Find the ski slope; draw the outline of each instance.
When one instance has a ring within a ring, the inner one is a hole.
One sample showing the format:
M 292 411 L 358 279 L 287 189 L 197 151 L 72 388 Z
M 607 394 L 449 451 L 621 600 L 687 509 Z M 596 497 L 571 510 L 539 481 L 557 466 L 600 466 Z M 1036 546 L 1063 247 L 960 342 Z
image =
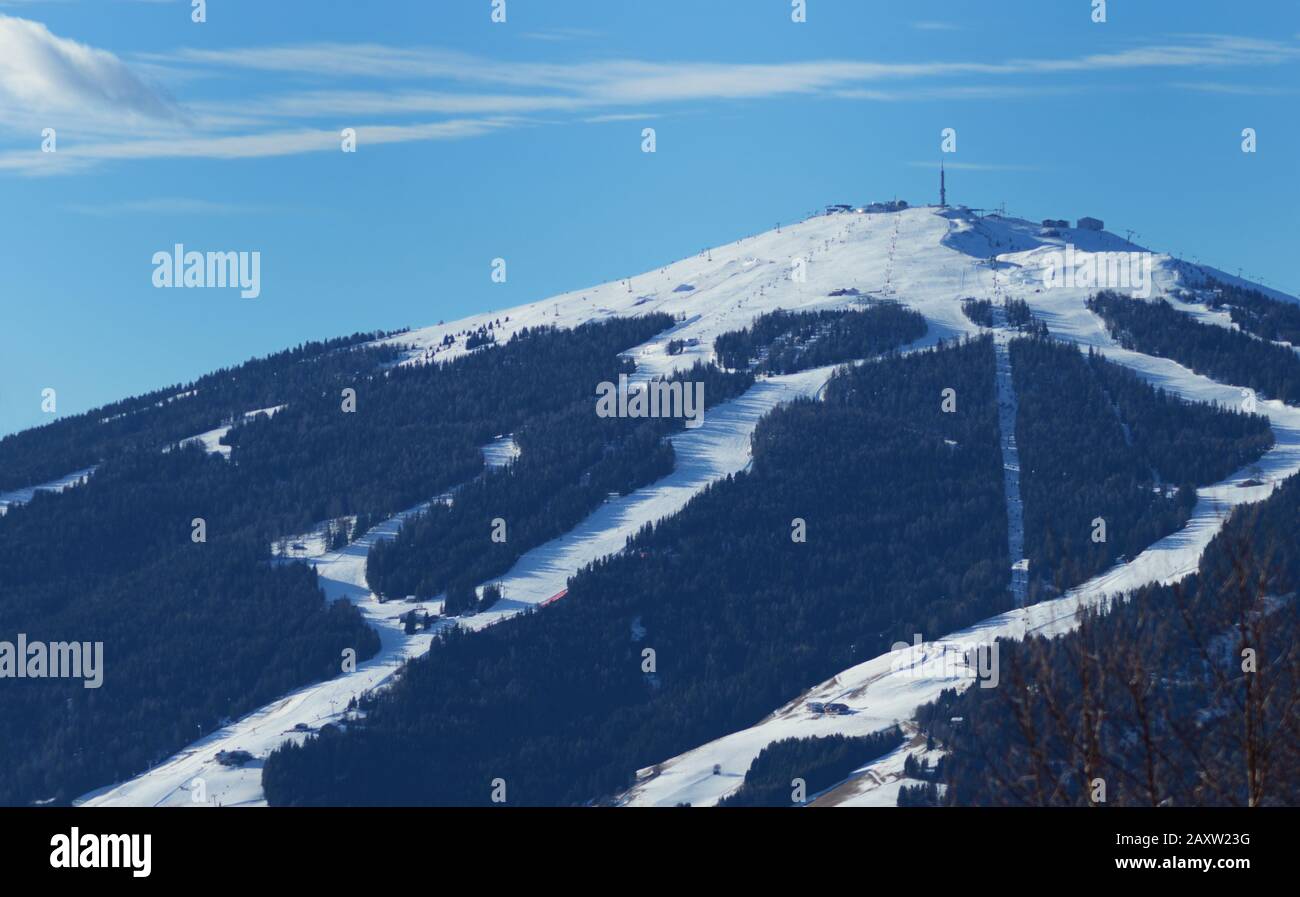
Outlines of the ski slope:
M 345 599 L 355 603 L 382 640 L 379 653 L 352 672 L 302 688 L 210 734 L 149 771 L 126 782 L 82 796 L 76 803 L 88 806 L 221 806 L 265 804 L 260 770 L 266 755 L 285 740 L 300 740 L 326 723 L 345 722 L 347 704 L 360 694 L 382 686 L 408 660 L 426 652 L 438 628 L 453 624 L 478 629 L 526 610 L 560 591 L 580 568 L 602 556 L 622 549 L 625 539 L 646 524 L 676 511 L 709 483 L 748 465 L 750 436 L 761 417 L 781 403 L 800 396 L 815 397 L 834 370 L 827 367 L 762 381 L 736 399 L 710 409 L 702 426 L 672 436 L 677 457 L 674 471 L 659 481 L 603 505 L 568 534 L 526 553 L 500 582 L 504 598 L 485 613 L 442 623 L 430 631 L 406 635 L 400 616 L 411 611 L 439 614 L 442 601 L 380 603 L 365 583 L 365 564 L 370 548 L 380 540 L 394 537 L 404 521 L 428 508 L 428 502 L 392 517 L 339 551 L 321 553 L 324 538 L 310 533 L 297 537 L 307 550 L 293 556 L 315 566 L 328 601 Z M 519 452 L 512 439 L 502 436 L 482 450 L 491 467 L 507 463 Z M 227 768 L 215 760 L 218 751 L 247 751 L 256 759 L 241 768 Z M 201 780 L 203 800 L 195 800 L 196 780 Z M 453 501 L 453 492 L 434 501 Z
M 410 611 L 441 612 L 440 602 L 379 602 L 365 583 L 366 557 L 377 542 L 395 537 L 404 521 L 426 510 L 434 502 L 451 502 L 453 491 L 392 516 L 336 552 L 325 551 L 323 533 L 318 531 L 294 537 L 306 550 L 292 553 L 290 560 L 303 560 L 315 567 L 327 601 L 347 600 L 357 605 L 369 625 L 380 635 L 381 648 L 374 658 L 357 664 L 356 670 L 326 681 L 310 684 L 213 732 L 141 775 L 120 784 L 84 795 L 74 803 L 87 806 L 210 806 L 259 805 L 265 802 L 261 781 L 261 764 L 267 754 L 287 739 L 301 739 L 327 722 L 342 723 L 350 700 L 383 684 L 408 660 L 427 651 L 436 629 L 407 635 L 400 617 Z M 481 449 L 488 468 L 500 467 L 519 452 L 512 439 L 504 435 Z M 216 761 L 218 751 L 247 750 L 256 759 L 243 767 L 229 768 Z
M 39 485 L 2 492 L 0 492 L 0 516 L 4 515 L 10 507 L 21 505 L 30 502 L 38 492 L 60 493 L 70 488 L 84 484 L 97 468 L 92 466 Z
M 745 238 L 626 279 L 402 334 L 382 341 L 409 348 L 401 364 L 441 363 L 467 354 L 464 333 L 492 323 L 497 342 L 507 341 L 523 327 L 576 325 L 612 317 L 664 312 L 680 319 L 672 329 L 625 353 L 636 364 L 635 381 L 661 376 L 713 359 L 712 340 L 768 311 L 851 307 L 866 298 L 893 298 L 923 313 L 930 329 L 920 346 L 980 331 L 961 311 L 961 298 L 1024 298 L 1057 336 L 1093 347 L 1182 397 L 1237 404 L 1241 391 L 1194 374 L 1173 362 L 1122 350 L 1083 305 L 1092 289 L 1044 289 L 1041 274 L 1047 258 L 1070 242 L 1082 253 L 1139 249 L 1110 233 L 1067 230 L 1058 238 L 1041 237 L 1033 223 L 1009 218 L 979 218 L 962 209 L 917 208 L 893 213 L 825 215 Z M 1300 413 L 1277 402 L 1259 402 L 1272 421 L 1278 444 L 1259 464 L 1268 479 L 1261 487 L 1241 487 L 1245 472 L 1201 491 L 1192 518 L 1184 529 L 1055 601 L 1016 610 L 925 644 L 902 662 L 888 654 L 845 671 L 754 725 L 663 763 L 624 797 L 627 804 L 711 803 L 737 787 L 750 761 L 768 742 L 792 735 L 863 734 L 908 718 L 916 706 L 959 681 L 944 664 L 954 651 L 1031 631 L 1060 632 L 1070 627 L 1075 609 L 1150 582 L 1169 582 L 1187 575 L 1233 505 L 1263 499 L 1279 480 L 1300 470 Z M 405 661 L 427 650 L 431 633 L 404 634 L 399 616 L 419 604 L 378 603 L 364 584 L 365 556 L 376 539 L 390 537 L 420 506 L 386 521 L 343 550 L 311 557 L 328 597 L 354 601 L 381 636 L 380 654 L 348 674 L 300 689 L 205 737 L 145 774 L 81 798 L 84 805 L 256 805 L 264 802 L 260 778 L 261 760 L 280 743 L 342 718 L 349 699 L 388 681 Z M 749 437 L 761 416 L 794 397 L 819 395 L 832 370 L 827 368 L 762 379 L 741 397 L 708 410 L 702 427 L 673 436 L 678 463 L 669 477 L 603 505 L 570 532 L 525 554 L 502 579 L 503 600 L 488 611 L 457 622 L 479 629 L 541 603 L 564 589 L 569 576 L 594 559 L 621 549 L 628 534 L 679 509 L 709 483 L 749 464 Z M 897 788 L 897 776 L 864 772 L 819 801 L 893 803 L 885 787 Z M 1186 268 L 1165 256 L 1155 256 L 1153 293 L 1160 296 L 1185 284 Z M 808 700 L 846 702 L 854 712 L 830 718 L 807 712 Z M 248 750 L 256 760 L 232 770 L 214 762 L 217 750 Z M 503 437 L 484 452 L 491 464 L 508 463 L 517 449 Z M 196 437 L 211 451 L 221 451 L 219 430 Z M 675 356 L 666 351 L 669 340 L 681 340 L 687 348 Z M 194 779 L 203 779 L 205 802 L 194 801 Z M 893 783 L 870 788 L 852 782 Z M 1222 325 L 1223 315 L 1203 318 Z
M 1277 443 L 1263 458 L 1220 483 L 1198 490 L 1198 501 L 1186 526 L 1136 556 L 1070 591 L 1060 599 L 1011 611 L 952 634 L 860 664 L 817 686 L 749 729 L 729 735 L 640 772 L 638 783 L 621 798 L 623 805 L 712 805 L 738 788 L 750 763 L 770 742 L 791 737 L 868 734 L 909 718 L 919 705 L 936 699 L 944 688 L 969 687 L 974 679 L 957 659 L 975 647 L 990 645 L 999 638 L 1023 638 L 1027 633 L 1058 635 L 1073 628 L 1076 612 L 1147 584 L 1175 582 L 1195 572 L 1201 554 L 1236 505 L 1266 499 L 1278 483 L 1300 471 L 1300 411 L 1275 400 L 1258 402 L 1258 412 L 1268 415 Z M 1185 399 L 1239 407 L 1245 392 L 1239 387 L 1217 383 L 1174 362 L 1121 348 L 1084 304 L 1095 288 L 1043 288 L 1043 255 L 1059 245 L 1040 241 L 1027 221 L 987 220 L 959 221 L 943 242 L 975 254 L 996 254 L 997 266 L 971 272 L 975 282 L 962 295 L 996 299 L 1001 294 L 1025 299 L 1057 337 L 1096 349 L 1110 360 L 1132 368 L 1149 382 Z M 895 805 L 905 749 L 863 769 L 858 776 L 817 801 L 817 805 Z M 1166 257 L 1155 259 L 1153 295 L 1160 296 L 1180 286 L 1181 266 Z M 1002 371 L 1006 335 L 998 334 L 1000 417 L 1006 416 L 1010 370 Z M 1118 238 L 1104 232 L 1079 235 L 1095 251 L 1112 251 Z M 846 716 L 817 714 L 808 710 L 808 703 L 845 703 L 853 711 Z M 1220 326 L 1232 326 L 1228 316 L 1206 310 L 1197 319 Z M 994 281 L 1005 269 L 1009 283 L 1004 286 Z M 1008 456 L 1004 421 L 1004 465 L 1012 464 Z M 1011 248 L 1011 252 L 996 253 L 998 245 Z M 1258 476 L 1263 485 L 1245 486 Z M 1008 502 L 1013 498 L 1008 476 Z
M 1258 462 L 1215 485 L 1198 490 L 1198 501 L 1186 526 L 1154 544 L 1131 561 L 1118 565 L 1056 599 L 1006 612 L 949 635 L 888 653 L 853 667 L 816 686 L 754 726 L 719 739 L 646 770 L 620 803 L 632 806 L 712 805 L 739 787 L 750 764 L 765 746 L 783 738 L 833 735 L 866 735 L 910 718 L 917 707 L 938 698 L 943 689 L 970 687 L 975 680 L 960 658 L 975 647 L 991 645 L 999 638 L 1023 639 L 1027 634 L 1059 635 L 1073 628 L 1078 609 L 1094 606 L 1150 583 L 1173 583 L 1193 573 L 1201 555 L 1234 506 L 1265 499 L 1281 480 L 1300 471 L 1300 411 L 1285 409 L 1283 426 L 1275 427 L 1280 442 Z M 846 703 L 851 713 L 837 716 L 813 713 L 809 703 Z M 884 805 L 893 805 L 899 782 L 894 780 L 891 793 L 877 796 Z M 864 780 L 858 790 L 843 790 L 845 801 L 873 788 Z M 1258 470 L 1265 474 L 1262 486 L 1246 486 Z
M 497 342 L 506 342 L 523 327 L 550 326 L 571 327 L 595 320 L 660 312 L 685 318 L 676 326 L 627 353 L 638 364 L 634 382 L 674 372 L 713 358 L 712 342 L 721 333 L 747 326 L 756 316 L 776 309 L 811 310 L 854 306 L 859 296 L 829 296 L 834 290 L 858 290 L 862 297 L 881 298 L 886 274 L 892 267 L 895 295 L 925 313 L 936 333 L 954 336 L 977 331 L 953 300 L 965 278 L 973 282 L 976 261 L 941 245 L 950 228 L 947 219 L 926 208 L 897 213 L 825 215 L 729 243 L 648 272 L 509 309 L 496 310 L 431 327 L 406 332 L 380 342 L 412 347 L 404 363 L 421 365 L 435 348 L 434 361 L 450 360 L 466 354 L 464 335 L 448 348 L 441 348 L 443 338 L 493 324 Z M 687 344 L 681 355 L 668 355 L 667 344 L 676 339 Z
M 225 425 L 185 439 L 181 440 L 180 444 L 198 443 L 207 454 L 218 454 L 229 461 L 233 448 L 220 442 L 229 432 L 234 425 Z M 260 415 L 272 417 L 286 406 L 280 405 L 246 412 L 242 415 L 244 420 L 249 420 Z

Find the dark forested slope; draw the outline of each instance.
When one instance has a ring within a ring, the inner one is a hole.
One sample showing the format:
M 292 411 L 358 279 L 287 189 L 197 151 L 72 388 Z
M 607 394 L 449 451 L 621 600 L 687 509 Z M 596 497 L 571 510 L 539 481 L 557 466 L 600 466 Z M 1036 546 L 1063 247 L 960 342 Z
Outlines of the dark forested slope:
M 1134 557 L 1147 546 L 1184 525 L 1196 500 L 1196 487 L 1216 482 L 1257 458 L 1273 444 L 1268 419 L 1207 404 L 1189 403 L 1156 389 L 1126 369 L 1070 345 L 1040 338 L 1015 339 L 1010 346 L 1014 382 L 1018 398 L 1017 435 L 1032 596 L 1039 597 L 1080 583 L 1114 563 L 1120 556 Z
M 1293 535 L 1300 515 L 1300 480 L 1292 478 L 1261 504 L 1240 506 L 1206 550 L 1196 575 L 1174 586 L 1147 586 L 1103 613 L 1088 615 L 1080 629 L 1057 639 L 1001 643 L 1001 686 L 947 695 L 917 717 L 951 754 L 942 770 L 948 789 L 944 801 L 964 805 L 1278 805 L 1294 806 L 1300 799 L 1300 710 L 1294 698 L 1300 685 L 1300 615 L 1295 594 L 1300 578 L 1300 548 Z
M 870 357 L 920 338 L 926 333 L 927 325 L 922 315 L 895 302 L 876 302 L 863 308 L 797 312 L 778 310 L 760 316 L 747 328 L 721 334 L 714 342 L 720 364 L 730 369 L 751 369 L 761 372 L 780 374 Z
M 799 402 L 768 415 L 755 432 L 753 469 L 715 484 L 674 515 L 638 535 L 623 553 L 593 565 L 571 580 L 567 597 L 548 608 L 471 633 L 454 630 L 408 667 L 394 688 L 364 702 L 365 718 L 300 746 L 285 746 L 269 758 L 263 780 L 269 800 L 278 804 L 487 804 L 493 778 L 505 779 L 511 804 L 575 804 L 600 799 L 630 784 L 634 771 L 754 721 L 811 685 L 918 633 L 932 636 L 1007 608 L 1009 568 L 994 395 L 992 343 L 984 340 L 843 370 L 831 381 L 824 402 Z M 957 411 L 941 410 L 945 388 L 959 390 Z
M 84 689 L 80 680 L 0 679 L 0 719 L 4 719 L 8 762 L 0 766 L 0 803 L 64 799 L 141 770 L 221 723 L 313 679 L 338 674 L 344 647 L 365 658 L 377 648 L 377 639 L 350 605 L 327 606 L 310 569 L 270 561 L 269 543 L 343 514 L 384 515 L 417 504 L 477 475 L 484 467 L 479 447 L 493 437 L 580 402 L 592 403 L 594 385 L 631 368 L 618 354 L 672 325 L 667 315 L 518 333 L 508 344 L 487 346 L 451 363 L 379 368 L 388 353 L 352 349 L 329 355 L 349 363 L 313 372 L 322 379 L 309 388 L 305 380 L 283 411 L 233 428 L 229 461 L 191 444 L 166 450 L 154 440 L 167 429 L 160 424 L 141 445 L 116 445 L 87 484 L 56 495 L 42 494 L 0 517 L 0 639 L 103 642 L 105 670 L 101 688 Z M 31 468 L 44 443 L 15 438 L 7 449 Z M 354 390 L 355 410 L 347 410 L 344 389 Z M 167 408 L 137 410 L 141 419 Z

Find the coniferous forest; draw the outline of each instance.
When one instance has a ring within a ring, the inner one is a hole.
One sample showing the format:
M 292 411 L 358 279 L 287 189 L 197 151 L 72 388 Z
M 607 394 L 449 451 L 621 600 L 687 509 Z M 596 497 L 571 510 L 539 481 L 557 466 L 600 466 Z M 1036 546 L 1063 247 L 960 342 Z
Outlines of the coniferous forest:
M 1300 577 L 1300 549 L 1292 535 L 1300 512 L 1300 484 L 1291 478 L 1260 504 L 1240 506 L 1208 547 L 1195 575 L 1177 584 L 1149 586 L 1085 616 L 1080 628 L 1059 638 L 1000 643 L 1002 684 L 997 688 L 950 692 L 918 712 L 917 721 L 949 754 L 943 766 L 944 795 L 930 794 L 930 801 L 962 805 L 1293 806 L 1300 800 L 1300 713 L 1293 699 L 1300 681 L 1296 647 L 1300 624 L 1295 596 Z
M 204 376 L 191 383 L 178 385 L 114 403 L 83 414 L 61 417 L 49 424 L 0 438 L 0 491 L 42 483 L 129 452 L 155 450 L 176 441 L 240 420 L 247 411 L 272 407 L 318 391 L 337 380 L 352 382 L 380 365 L 394 361 L 401 354 L 395 345 L 361 346 L 370 340 L 396 335 L 375 332 L 307 344 Z
M 0 681 L 0 735 L 19 758 L 0 769 L 0 803 L 60 802 L 142 771 L 203 734 L 305 683 L 338 675 L 344 651 L 368 659 L 380 643 L 353 605 L 326 602 L 311 566 L 271 556 L 271 545 L 316 530 L 336 549 L 377 521 L 445 494 L 370 552 L 365 576 L 380 600 L 446 597 L 445 614 L 473 612 L 506 596 L 493 584 L 524 552 L 570 530 L 609 497 L 649 485 L 672 471 L 678 419 L 599 418 L 593 387 L 636 369 L 625 353 L 675 324 L 662 313 L 577 327 L 524 329 L 501 342 L 490 329 L 463 333 L 468 354 L 444 363 L 362 336 L 306 346 L 0 441 L 11 486 L 97 465 L 86 485 L 33 499 L 0 517 L 0 630 L 49 641 L 103 641 L 105 686 L 84 690 L 79 680 Z M 924 334 L 924 318 L 892 302 L 858 310 L 770 314 L 718 339 L 719 366 L 698 363 L 676 379 L 703 383 L 708 407 L 740 396 L 760 378 L 876 354 L 875 362 L 836 370 L 819 400 L 797 400 L 764 416 L 752 435 L 752 466 L 709 486 L 681 509 L 570 578 L 564 599 L 476 632 L 448 625 L 387 690 L 365 695 L 348 721 L 273 752 L 264 768 L 264 792 L 273 804 L 488 804 L 493 779 L 507 782 L 512 805 L 608 803 L 658 762 L 755 722 L 817 683 L 917 635 L 931 639 L 1009 609 L 1011 598 L 992 337 L 901 355 L 892 351 Z M 1255 525 L 1281 533 L 1294 518 L 1297 489 L 1288 485 L 1253 513 L 1238 512 L 1187 584 L 1146 589 L 1065 639 L 1002 645 L 1007 689 L 947 694 L 917 719 L 950 756 L 937 768 L 911 763 L 901 803 L 1086 802 L 1087 788 L 1067 775 L 1082 758 L 1122 780 L 1117 801 L 1236 802 L 1241 793 L 1208 794 L 1187 769 L 1224 769 L 1262 756 L 1235 743 L 1229 725 L 1204 726 L 1206 694 L 1230 701 L 1237 680 L 1189 620 L 1268 629 L 1263 658 L 1287 670 L 1295 603 L 1283 601 L 1268 615 L 1232 611 L 1247 582 L 1284 596 L 1298 573 L 1290 544 L 1263 558 L 1242 548 Z M 1251 465 L 1274 443 L 1267 419 L 1239 409 L 1183 402 L 1097 355 L 1051 339 L 1023 301 L 1000 310 L 1024 335 L 1010 341 L 1031 600 L 1050 598 L 1182 527 L 1201 487 Z M 1243 333 L 1203 325 L 1168 305 L 1100 295 L 1090 304 L 1122 342 L 1228 379 L 1239 373 L 1264 395 L 1287 393 L 1296 357 L 1250 333 L 1285 335 L 1291 318 L 1260 295 L 1220 290 L 1217 301 L 1242 317 Z M 900 732 L 858 738 L 791 739 L 764 750 L 726 806 L 789 806 L 794 777 L 813 795 L 899 745 Z M 1144 674 L 1139 655 L 1147 645 L 1202 658 L 1143 696 L 1117 686 Z M 508 432 L 521 454 L 504 467 L 486 470 L 481 446 Z M 1059 721 L 1100 711 L 1108 721 L 1087 745 Z M 1286 710 L 1260 704 L 1254 717 L 1282 732 L 1296 725 Z M 224 425 L 226 458 L 186 438 Z M 1014 783 L 997 792 L 977 774 L 991 767 Z M 1057 696 L 1058 708 L 1028 707 L 1024 694 Z M 998 308 L 971 303 L 971 318 L 998 321 Z M 1110 691 L 1084 688 L 1087 675 L 1109 677 Z M 1008 730 L 1040 732 L 1043 744 L 1018 741 Z M 507 539 L 490 538 L 496 520 L 505 521 Z M 1199 733 L 1207 750 L 1188 754 Z
M 1300 346 L 1300 306 L 1270 298 L 1260 291 L 1224 282 L 1211 277 L 1206 280 L 1206 289 L 1210 291 L 1205 304 L 1213 309 L 1225 309 L 1229 312 L 1232 322 L 1253 335 L 1265 340 L 1286 342 L 1294 346 Z
M 1292 348 L 1273 344 L 1244 332 L 1199 322 L 1174 308 L 1165 300 L 1142 301 L 1104 290 L 1089 300 L 1088 307 L 1103 319 L 1112 336 L 1126 348 L 1175 360 L 1196 372 L 1224 383 L 1253 390 L 1263 397 L 1281 400 L 1290 404 L 1300 404 L 1300 357 Z
M 1086 580 L 1124 557 L 1130 558 L 1184 524 L 1196 502 L 1196 487 L 1214 483 L 1259 458 L 1274 442 L 1267 418 L 1217 406 L 1185 402 L 1151 386 L 1128 370 L 1070 345 L 1043 338 L 1020 338 L 1011 343 L 1012 372 L 1018 400 L 1017 428 L 1031 598 L 1047 597 Z
M 84 689 L 80 680 L 0 680 L 0 725 L 15 761 L 0 766 L 0 802 L 65 801 L 97 786 L 140 772 L 206 732 L 304 683 L 339 674 L 344 648 L 363 660 L 378 649 L 378 638 L 348 603 L 327 606 L 310 567 L 271 561 L 270 544 L 347 513 L 371 520 L 420 503 L 472 479 L 484 468 L 480 447 L 496 435 L 594 399 L 593 386 L 629 368 L 618 354 L 671 325 L 671 317 L 656 315 L 559 330 L 520 331 L 508 344 L 485 346 L 451 363 L 385 366 L 398 355 L 387 350 L 341 346 L 325 354 L 330 364 L 298 379 L 297 366 L 315 363 L 293 352 L 277 361 L 291 371 L 233 377 L 256 405 L 288 403 L 280 412 L 236 424 L 226 437 L 230 459 L 208 453 L 176 431 L 152 430 L 139 442 L 104 441 L 102 463 L 86 484 L 57 495 L 41 493 L 0 517 L 0 631 L 36 640 L 104 642 L 105 679 L 100 689 Z M 6 451 L 40 453 L 43 438 L 19 434 Z M 354 411 L 345 410 L 344 389 L 353 389 Z
M 730 369 L 781 374 L 871 357 L 921 337 L 927 332 L 923 315 L 894 302 L 879 301 L 860 309 L 840 309 L 811 312 L 790 312 L 779 309 L 758 317 L 750 327 L 722 334 L 715 339 L 715 350 L 722 365 Z
M 486 579 L 505 573 L 522 553 L 573 528 L 611 494 L 625 494 L 672 472 L 674 450 L 664 437 L 682 427 L 682 419 L 602 418 L 593 413 L 593 400 L 589 395 L 550 415 L 534 418 L 515 435 L 521 457 L 501 470 L 492 471 L 459 489 L 452 504 L 434 504 L 428 511 L 405 524 L 395 540 L 378 543 L 367 560 L 367 582 L 380 597 L 432 597 L 448 590 L 447 614 L 465 609 L 464 597 Z M 698 364 L 673 379 L 689 383 L 703 383 L 706 408 L 735 397 L 752 384 L 752 376 Z M 495 519 L 506 525 L 504 540 L 487 539 Z
M 796 804 L 792 799 L 792 781 L 803 779 L 805 800 L 810 800 L 819 793 L 844 780 L 855 770 L 899 747 L 903 741 L 902 731 L 896 726 L 867 736 L 849 737 L 841 735 L 807 738 L 790 738 L 775 742 L 763 749 L 751 764 L 739 789 L 717 804 L 721 807 L 788 807 Z
M 636 770 L 755 721 L 802 690 L 919 632 L 938 634 L 1008 607 L 1005 513 L 1001 491 L 991 340 L 983 339 L 841 371 L 830 381 L 824 402 L 797 402 L 766 416 L 753 436 L 753 468 L 709 487 L 678 513 L 638 534 L 624 552 L 592 565 L 570 580 L 567 597 L 546 608 L 475 632 L 450 630 L 387 691 L 362 703 L 363 716 L 347 727 L 272 753 L 264 772 L 265 793 L 274 804 L 486 804 L 494 777 L 507 781 L 512 804 L 582 804 L 606 799 L 631 783 Z M 941 410 L 941 390 L 954 385 L 963 397 L 956 412 Z

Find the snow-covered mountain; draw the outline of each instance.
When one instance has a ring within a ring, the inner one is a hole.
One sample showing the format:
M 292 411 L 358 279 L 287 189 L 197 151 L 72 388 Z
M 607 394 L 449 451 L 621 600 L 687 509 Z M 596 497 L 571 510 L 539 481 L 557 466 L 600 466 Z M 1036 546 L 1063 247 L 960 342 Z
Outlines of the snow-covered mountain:
M 1194 301 L 1204 278 L 1240 283 L 1226 273 L 1146 251 L 1107 231 L 1054 227 L 957 208 L 918 207 L 895 212 L 846 212 L 822 215 L 735 241 L 628 278 L 389 337 L 381 342 L 409 348 L 400 365 L 450 361 L 470 353 L 464 334 L 489 326 L 500 344 L 524 327 L 571 327 L 590 321 L 663 312 L 680 323 L 624 354 L 636 364 L 635 381 L 666 375 L 714 358 L 714 339 L 776 309 L 807 311 L 857 307 L 872 299 L 894 299 L 923 314 L 930 329 L 909 351 L 985 331 L 961 310 L 964 299 L 1022 298 L 1055 337 L 1094 349 L 1176 396 L 1237 407 L 1241 385 L 1215 382 L 1172 361 L 1121 348 L 1084 303 L 1104 283 L 1082 278 L 1065 285 L 1045 283 L 1045 271 L 1066 260 L 1078 272 L 1101 270 L 1124 252 L 1123 263 L 1149 261 L 1150 297 L 1180 296 L 1178 307 L 1206 323 L 1233 328 L 1227 316 Z M 644 770 L 622 802 L 632 805 L 710 804 L 735 791 L 754 756 L 774 740 L 793 736 L 869 733 L 909 719 L 913 709 L 958 682 L 941 661 L 946 654 L 1003 637 L 1069 629 L 1075 608 L 1150 582 L 1169 582 L 1187 575 L 1233 505 L 1265 498 L 1279 482 L 1300 470 L 1300 411 L 1277 400 L 1259 400 L 1258 409 L 1272 424 L 1277 443 L 1259 464 L 1201 492 L 1193 516 L 1184 529 L 1057 600 L 1012 611 L 917 648 L 903 665 L 891 654 L 845 670 L 750 727 Z M 142 775 L 82 797 L 87 805 L 224 805 L 264 803 L 260 762 L 232 768 L 216 762 L 218 752 L 240 750 L 261 758 L 285 739 L 298 739 L 342 717 L 351 698 L 383 685 L 405 661 L 426 651 L 431 633 L 405 634 L 398 616 L 411 607 L 377 604 L 364 581 L 365 555 L 376 540 L 396 533 L 406 515 L 397 515 L 334 553 L 318 546 L 308 553 L 328 596 L 354 601 L 381 635 L 382 650 L 354 672 L 304 687 L 214 732 Z M 524 554 L 501 581 L 510 600 L 458 624 L 480 629 L 562 593 L 569 577 L 594 560 L 621 549 L 629 534 L 681 508 L 711 482 L 747 467 L 754 428 L 763 414 L 796 396 L 817 397 L 833 372 L 829 367 L 761 379 L 743 396 L 709 410 L 702 427 L 673 436 L 677 466 L 669 476 L 601 506 L 573 530 Z M 860 771 L 818 801 L 824 804 L 894 804 L 907 752 L 924 753 L 924 744 L 913 738 L 902 749 Z M 998 383 L 1007 418 L 1003 425 L 1009 504 L 1020 501 L 1012 483 L 1018 467 L 1013 437 L 1015 399 L 1008 376 Z M 843 716 L 811 712 L 809 703 L 834 701 L 856 711 Z M 484 448 L 490 459 L 502 464 L 512 456 L 498 447 Z M 203 779 L 206 803 L 193 800 L 194 780 Z M 1011 559 L 1019 560 L 1013 510 Z M 1250 285 L 1277 299 L 1295 299 Z M 0 506 L 25 498 L 6 494 Z

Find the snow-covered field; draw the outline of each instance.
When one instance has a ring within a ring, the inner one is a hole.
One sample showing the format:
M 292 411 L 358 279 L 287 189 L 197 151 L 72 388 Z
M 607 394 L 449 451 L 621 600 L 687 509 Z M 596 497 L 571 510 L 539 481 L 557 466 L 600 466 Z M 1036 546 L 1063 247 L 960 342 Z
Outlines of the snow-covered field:
M 978 218 L 964 211 L 917 208 L 898 213 L 825 215 L 731 243 L 631 278 L 395 336 L 387 341 L 413 347 L 403 364 L 449 360 L 466 353 L 464 336 L 442 349 L 443 338 L 492 323 L 499 342 L 526 326 L 569 326 L 610 317 L 665 312 L 683 318 L 673 329 L 626 353 L 637 363 L 636 380 L 663 375 L 713 357 L 712 339 L 774 309 L 838 308 L 887 294 L 925 314 L 931 330 L 921 345 L 980 331 L 960 310 L 961 298 L 1025 298 L 1056 335 L 1099 350 L 1182 397 L 1237 404 L 1241 391 L 1198 376 L 1175 363 L 1119 349 L 1083 304 L 1091 289 L 1044 289 L 1040 274 L 1049 254 L 1072 242 L 1080 254 L 1138 249 L 1112 234 L 1066 230 L 1060 238 L 1040 238 L 1036 224 L 1005 218 Z M 1071 626 L 1075 609 L 1150 582 L 1175 580 L 1189 573 L 1232 505 L 1264 498 L 1279 480 L 1300 470 L 1300 411 L 1262 400 L 1259 409 L 1271 417 L 1278 444 L 1257 466 L 1268 478 L 1263 486 L 1242 488 L 1247 471 L 1202 491 L 1189 526 L 1056 601 L 1018 609 L 924 644 L 904 660 L 890 654 L 856 666 L 776 711 L 764 721 L 663 763 L 624 797 L 627 804 L 711 803 L 738 786 L 750 761 L 768 742 L 791 735 L 864 734 L 905 719 L 944 688 L 970 679 L 952 675 L 944 661 L 963 648 L 1030 631 L 1060 632 Z M 260 760 L 280 742 L 340 716 L 351 697 L 384 683 L 406 660 L 427 650 L 430 634 L 405 635 L 397 616 L 418 605 L 376 602 L 364 584 L 365 555 L 376 539 L 392 535 L 413 509 L 380 525 L 344 550 L 312 558 L 328 596 L 355 601 L 381 636 L 382 650 L 353 673 L 305 687 L 207 736 L 146 774 L 82 798 L 89 805 L 191 804 L 191 782 L 203 778 L 209 803 L 261 804 Z M 704 426 L 673 437 L 678 463 L 673 473 L 657 483 L 606 503 L 571 532 L 525 554 L 501 581 L 505 599 L 493 609 L 462 622 L 477 629 L 558 594 L 581 565 L 622 547 L 627 534 L 678 509 L 708 483 L 749 464 L 749 436 L 762 414 L 795 396 L 819 394 L 830 372 L 829 368 L 761 380 L 742 397 L 707 411 Z M 904 754 L 900 751 L 820 798 L 819 803 L 892 803 Z M 1155 257 L 1155 295 L 1180 286 L 1181 267 L 1165 256 Z M 226 769 L 212 759 L 218 750 L 246 749 L 257 759 L 241 769 Z M 854 710 L 846 716 L 814 715 L 805 707 L 808 700 L 843 702 Z M 513 442 L 484 450 L 491 463 L 505 463 L 514 453 Z M 219 451 L 220 430 L 198 436 L 210 451 Z M 667 342 L 682 339 L 686 351 L 669 356 Z M 1218 313 L 1201 318 L 1222 325 Z M 998 255 L 996 272 L 987 262 Z

